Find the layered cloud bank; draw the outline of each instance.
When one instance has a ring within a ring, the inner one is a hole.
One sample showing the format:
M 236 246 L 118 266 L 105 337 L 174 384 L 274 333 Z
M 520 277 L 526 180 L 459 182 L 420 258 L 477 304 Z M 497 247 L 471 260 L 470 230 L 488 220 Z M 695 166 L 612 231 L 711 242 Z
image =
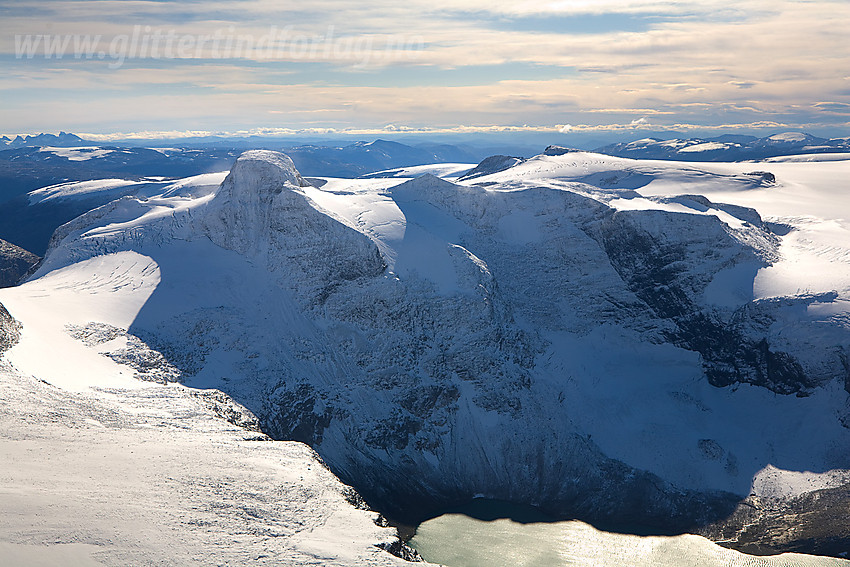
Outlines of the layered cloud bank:
M 5 9 L 0 43 L 5 69 L 0 85 L 4 95 L 3 123 L 12 130 L 56 129 L 130 132 L 151 129 L 234 131 L 254 127 L 375 131 L 391 124 L 416 130 L 466 128 L 476 132 L 495 127 L 561 128 L 570 123 L 580 129 L 638 126 L 681 127 L 757 126 L 763 123 L 811 128 L 845 128 L 850 114 L 850 76 L 835 69 L 847 69 L 850 50 L 841 33 L 850 25 L 850 8 L 842 2 L 669 2 L 469 3 L 371 3 L 367 8 L 327 1 L 296 11 L 258 0 L 231 5 L 223 2 L 135 2 L 129 10 L 119 2 L 44 2 L 35 10 Z M 144 124 L 126 113 L 128 107 L 143 109 Z

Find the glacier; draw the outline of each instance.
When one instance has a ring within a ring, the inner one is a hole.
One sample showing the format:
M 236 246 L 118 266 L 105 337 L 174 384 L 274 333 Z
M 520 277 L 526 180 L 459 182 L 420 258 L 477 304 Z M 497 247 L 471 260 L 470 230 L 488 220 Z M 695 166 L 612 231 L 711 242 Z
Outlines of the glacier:
M 298 442 L 275 442 L 260 432 L 256 416 L 220 391 L 192 389 L 163 380 L 139 380 L 125 359 L 101 357 L 98 349 L 116 348 L 127 333 L 103 323 L 67 335 L 71 342 L 53 341 L 50 316 L 67 300 L 79 299 L 90 308 L 99 300 L 95 294 L 86 298 L 59 287 L 51 289 L 50 311 L 18 309 L 28 322 L 25 328 L 0 306 L 0 352 L 17 348 L 14 364 L 0 356 L 0 474 L 4 478 L 0 494 L 0 555 L 3 565 L 98 567 L 136 565 L 278 565 L 393 566 L 407 563 L 387 552 L 401 548 L 397 533 L 375 512 L 368 511 L 356 491 L 340 482 L 313 450 Z M 44 367 L 29 365 L 21 352 L 39 346 Z M 39 344 L 27 344 L 35 334 L 43 336 Z M 137 354 L 138 344 L 126 340 Z
M 27 284 L 0 291 L 0 302 L 23 324 L 20 342 L 5 355 L 18 372 L 47 377 L 60 388 L 90 389 L 89 364 L 100 368 L 98 387 L 128 387 L 140 372 L 118 362 L 132 360 L 153 364 L 155 380 L 223 391 L 251 411 L 271 438 L 307 442 L 345 483 L 355 486 L 371 505 L 408 522 L 476 496 L 536 505 L 552 513 L 598 523 L 643 524 L 674 532 L 707 530 L 734 548 L 738 504 L 749 497 L 787 501 L 825 487 L 840 492 L 849 469 L 850 311 L 850 201 L 837 180 L 847 176 L 850 163 L 666 163 L 554 150 L 527 160 L 512 160 L 463 180 L 454 166 L 406 179 L 402 171 L 364 179 L 304 179 L 284 154 L 257 150 L 244 153 L 217 189 L 207 179 L 172 183 L 140 194 L 126 193 L 56 229 L 45 258 Z M 79 347 L 80 364 L 60 364 L 41 355 L 44 338 Z M 115 329 L 104 342 L 82 340 L 105 329 Z M 799 473 L 814 481 L 808 485 L 794 480 Z

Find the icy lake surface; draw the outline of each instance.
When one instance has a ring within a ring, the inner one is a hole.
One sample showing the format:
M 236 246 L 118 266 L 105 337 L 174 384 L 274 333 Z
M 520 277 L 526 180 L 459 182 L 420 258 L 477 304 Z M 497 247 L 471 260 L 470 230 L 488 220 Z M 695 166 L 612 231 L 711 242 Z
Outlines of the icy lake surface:
M 666 536 L 640 536 L 600 531 L 580 521 L 542 522 L 529 511 L 518 516 L 516 507 L 501 515 L 510 516 L 520 521 L 506 518 L 490 519 L 499 515 L 499 503 L 484 503 L 479 501 L 470 505 L 470 509 L 461 508 L 425 522 L 418 527 L 415 537 L 409 543 L 429 562 L 454 567 L 489 567 L 498 566 L 537 567 L 585 566 L 600 567 L 694 567 L 778 567 L 849 566 L 850 560 L 795 554 L 759 557 L 744 554 L 718 546 L 704 538 L 692 535 Z

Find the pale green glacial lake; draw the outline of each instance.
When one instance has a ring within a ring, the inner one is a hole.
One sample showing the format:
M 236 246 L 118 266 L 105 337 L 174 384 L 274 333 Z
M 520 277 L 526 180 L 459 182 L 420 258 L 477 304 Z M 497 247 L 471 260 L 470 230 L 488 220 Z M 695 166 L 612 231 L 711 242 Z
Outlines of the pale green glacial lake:
M 504 518 L 486 521 L 467 516 L 460 507 L 456 513 L 448 513 L 420 524 L 415 537 L 408 542 L 429 562 L 454 567 L 555 567 L 568 566 L 613 567 L 794 567 L 836 566 L 850 567 L 850 560 L 793 554 L 764 557 L 753 556 L 726 549 L 700 537 L 691 535 L 667 536 L 642 536 L 605 532 L 579 521 L 535 522 L 534 512 L 526 512 L 526 517 L 516 516 L 516 507 L 510 511 L 525 524 Z M 482 502 L 478 501 L 468 513 L 481 518 Z M 482 517 L 495 517 L 494 508 L 500 503 L 487 503 L 490 512 Z

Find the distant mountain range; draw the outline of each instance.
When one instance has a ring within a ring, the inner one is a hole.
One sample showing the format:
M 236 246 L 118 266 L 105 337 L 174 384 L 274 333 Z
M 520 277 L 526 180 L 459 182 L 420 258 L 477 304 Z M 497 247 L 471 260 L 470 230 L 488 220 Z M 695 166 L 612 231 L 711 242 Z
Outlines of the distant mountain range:
M 17 139 L 6 149 L 0 149 L 0 202 L 7 201 L 34 189 L 65 182 L 110 178 L 138 180 L 148 177 L 183 177 L 228 169 L 241 151 L 223 148 L 204 149 L 163 148 L 157 149 L 134 147 L 125 148 L 106 145 L 92 145 L 88 141 L 74 146 L 46 145 L 21 145 L 11 147 Z M 51 135 L 40 135 L 27 138 L 33 139 L 60 138 Z M 65 135 L 65 142 L 69 136 L 75 135 Z
M 679 161 L 718 161 L 729 162 L 764 159 L 773 157 L 806 154 L 841 153 L 850 152 L 850 138 L 819 138 L 806 133 L 786 132 L 762 138 L 738 135 L 727 135 L 711 138 L 669 139 L 647 138 L 625 143 L 613 144 L 597 148 L 596 152 L 608 155 L 638 159 L 659 159 Z
M 43 254 L 53 228 L 88 210 L 117 198 L 113 191 L 93 192 L 69 202 L 50 200 L 33 204 L 26 195 L 29 191 L 64 183 L 105 179 L 124 180 L 128 191 L 136 191 L 135 183 L 157 184 L 169 180 L 228 170 L 245 148 L 246 140 L 232 140 L 232 146 L 221 143 L 193 146 L 150 147 L 110 145 L 84 139 L 76 134 L 61 132 L 57 135 L 45 133 L 30 136 L 0 137 L 0 217 L 5 219 L 0 228 L 0 239 L 6 239 L 36 254 Z M 329 142 L 325 145 L 305 144 L 282 148 L 271 141 L 266 149 L 285 150 L 303 176 L 350 178 L 360 177 L 415 176 L 415 168 L 435 164 L 469 165 L 466 175 L 468 179 L 494 173 L 521 163 L 528 155 L 519 147 L 479 147 L 445 144 L 409 144 L 379 139 L 369 142 Z M 759 138 L 751 136 L 727 135 L 712 138 L 670 139 L 650 138 L 600 147 L 596 153 L 636 159 L 657 159 L 677 161 L 728 162 L 765 159 L 783 156 L 850 152 L 850 138 L 823 139 L 807 134 L 790 132 Z M 576 150 L 552 146 L 544 153 L 555 156 Z M 252 144 L 262 143 L 258 138 Z
M 34 136 L 0 137 L 0 203 L 35 189 L 58 183 L 108 178 L 139 180 L 149 177 L 179 178 L 219 171 L 226 171 L 246 148 L 243 142 L 235 141 L 231 146 L 223 145 L 148 147 L 106 144 L 85 140 L 77 135 L 62 132 L 58 135 L 40 134 Z M 285 150 L 304 175 L 354 178 L 369 173 L 395 168 L 440 163 L 477 163 L 491 154 L 506 151 L 521 153 L 520 148 L 501 147 L 477 148 L 444 144 L 422 144 L 410 145 L 380 139 L 369 142 L 362 141 L 337 145 L 299 145 L 283 148 L 279 143 L 268 143 L 255 149 Z
M 139 191 L 139 183 L 154 186 L 169 179 L 182 178 L 229 170 L 242 151 L 239 147 L 216 146 L 197 148 L 167 147 L 123 147 L 87 141 L 75 135 L 62 132 L 58 136 L 52 134 L 0 139 L 7 147 L 0 146 L 0 219 L 0 239 L 7 239 L 31 252 L 43 255 L 53 229 L 86 211 L 109 202 L 125 193 Z M 486 149 L 474 149 L 442 144 L 425 144 L 413 146 L 387 140 L 376 140 L 337 146 L 301 145 L 286 149 L 301 172 L 308 176 L 324 176 L 352 178 L 382 170 L 447 162 L 476 163 L 485 157 Z M 49 200 L 34 202 L 26 193 L 42 188 L 60 184 L 105 179 L 126 181 L 107 191 L 90 191 L 72 200 Z
M 0 146 L 4 145 L 8 147 L 14 148 L 30 146 L 60 146 L 64 147 L 77 146 L 87 143 L 82 138 L 74 134 L 64 132 L 60 132 L 58 135 L 43 133 L 31 136 L 23 136 L 19 135 L 12 139 L 6 136 L 0 137 Z
M 486 156 L 481 150 L 446 144 L 418 144 L 413 146 L 396 142 L 379 139 L 371 142 L 360 142 L 338 147 L 305 145 L 289 148 L 285 151 L 304 175 L 315 176 L 355 177 L 370 173 L 394 168 L 441 163 L 477 163 Z
M 303 175 L 353 177 L 394 168 L 439 163 L 477 163 L 489 156 L 499 154 L 528 157 L 534 154 L 528 147 L 504 145 L 497 147 L 472 146 L 467 144 L 405 143 L 379 139 L 368 142 L 325 141 L 317 144 L 301 144 L 262 138 L 173 141 L 124 142 L 106 143 L 87 140 L 69 132 L 16 137 L 0 136 L 0 201 L 4 200 L 3 162 L 9 159 L 28 161 L 49 161 L 50 166 L 71 165 L 73 170 L 53 173 L 75 181 L 101 177 L 82 171 L 92 167 L 104 175 L 124 171 L 141 176 L 161 175 L 179 177 L 209 172 L 212 161 L 219 170 L 227 170 L 240 153 L 248 149 L 285 150 Z M 639 159 L 660 159 L 682 161 L 741 161 L 793 155 L 850 152 L 850 138 L 822 138 L 801 132 L 784 132 L 765 137 L 727 134 L 710 138 L 663 138 L 664 134 L 656 134 L 652 137 L 601 146 L 592 151 L 602 154 Z M 68 152 L 46 150 L 51 155 L 34 157 L 33 152 L 43 148 L 68 148 Z M 107 157 L 110 152 L 97 150 L 121 150 L 123 154 L 139 154 Z M 159 144 L 169 147 L 156 149 L 161 155 L 153 157 L 149 149 Z M 17 150 L 22 153 L 7 156 L 7 150 Z

